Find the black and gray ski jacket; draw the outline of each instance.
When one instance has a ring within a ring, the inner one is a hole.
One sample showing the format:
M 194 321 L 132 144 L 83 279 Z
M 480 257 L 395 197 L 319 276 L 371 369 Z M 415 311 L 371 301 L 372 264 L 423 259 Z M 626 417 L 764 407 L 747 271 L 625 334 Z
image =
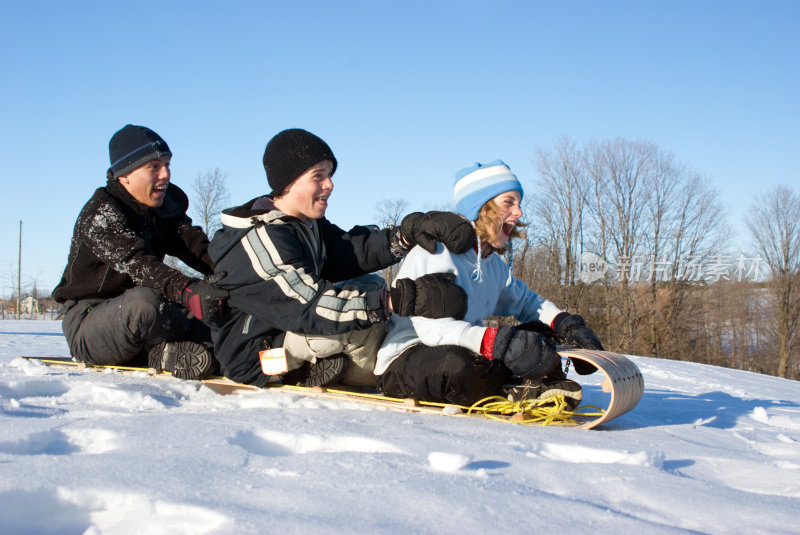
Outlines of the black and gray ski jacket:
M 241 206 L 223 211 L 221 218 L 223 226 L 214 236 L 209 251 L 218 273 L 227 273 L 219 284 L 230 291 L 229 304 L 233 312 L 226 320 L 212 327 L 215 352 L 226 376 L 236 381 L 263 386 L 269 377 L 261 373 L 259 351 L 280 345 L 283 333 L 288 331 L 307 334 L 332 335 L 367 328 L 374 323 L 387 320 L 385 291 L 339 291 L 334 283 L 376 271 L 396 263 L 401 259 L 390 251 L 391 240 L 396 239 L 397 229 L 378 229 L 356 226 L 347 233 L 323 217 L 308 224 L 277 210 L 269 197 L 259 197 Z
M 189 198 L 176 186 L 170 183 L 162 207 L 139 212 L 135 201 L 118 181 L 110 179 L 105 187 L 98 188 L 80 212 L 75 225 L 66 268 L 60 282 L 53 292 L 53 298 L 60 303 L 85 299 L 106 299 L 115 297 L 138 285 L 159 290 L 168 300 L 180 302 L 180 292 L 192 278 L 163 263 L 166 253 L 179 258 L 189 266 L 206 275 L 211 273 L 213 265 L 208 254 L 208 239 L 202 229 L 193 225 L 186 213 Z

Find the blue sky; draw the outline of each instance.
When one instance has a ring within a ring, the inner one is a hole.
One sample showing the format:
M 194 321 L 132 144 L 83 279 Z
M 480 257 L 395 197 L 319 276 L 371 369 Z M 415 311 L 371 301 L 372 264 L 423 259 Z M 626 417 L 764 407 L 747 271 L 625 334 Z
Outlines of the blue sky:
M 651 141 L 711 179 L 727 208 L 731 225 L 743 241 L 742 215 L 756 196 L 779 184 L 798 187 L 800 144 L 800 1 L 792 1 L 420 1 L 335 1 L 281 2 L 140 1 L 133 2 L 0 0 L 0 155 L 5 202 L 0 219 L 0 283 L 4 297 L 11 294 L 11 276 L 16 270 L 19 220 L 23 220 L 23 287 L 35 280 L 40 290 L 51 290 L 64 270 L 74 219 L 95 188 L 104 185 L 110 135 L 127 123 L 150 126 L 167 140 L 173 152 L 173 182 L 189 192 L 198 173 L 217 167 L 227 172 L 233 204 L 268 192 L 261 159 L 268 138 L 284 128 L 301 126 L 328 141 L 339 161 L 328 218 L 343 227 L 374 222 L 381 199 L 406 199 L 411 210 L 448 207 L 454 172 L 475 162 L 503 158 L 527 186 L 535 179 L 535 150 L 551 148 L 558 137 L 568 136 L 579 142 L 618 137 Z

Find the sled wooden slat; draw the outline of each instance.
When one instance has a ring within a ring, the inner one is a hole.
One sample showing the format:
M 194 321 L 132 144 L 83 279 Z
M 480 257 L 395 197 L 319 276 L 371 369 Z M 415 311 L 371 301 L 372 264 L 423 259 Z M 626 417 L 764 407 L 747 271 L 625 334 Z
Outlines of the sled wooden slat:
M 644 391 L 644 381 L 641 373 L 637 366 L 629 359 L 623 355 L 617 353 L 579 349 L 560 349 L 559 353 L 561 356 L 584 361 L 595 365 L 604 376 L 601 386 L 603 392 L 610 394 L 610 401 L 603 415 L 592 420 L 580 423 L 579 427 L 589 429 L 611 420 L 633 409 L 641 399 Z

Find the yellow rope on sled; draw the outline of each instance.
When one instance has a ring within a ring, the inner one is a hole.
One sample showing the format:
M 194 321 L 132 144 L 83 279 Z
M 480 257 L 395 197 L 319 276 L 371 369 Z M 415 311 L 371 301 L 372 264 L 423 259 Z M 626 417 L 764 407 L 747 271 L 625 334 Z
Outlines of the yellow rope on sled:
M 550 425 L 577 424 L 574 417 L 602 416 L 605 412 L 602 408 L 587 405 L 578 407 L 570 412 L 563 395 L 558 395 L 543 399 L 526 399 L 514 402 L 500 396 L 493 396 L 482 399 L 471 406 L 463 406 L 450 403 L 419 401 L 415 401 L 421 406 L 444 408 L 449 407 L 455 407 L 469 414 L 482 414 L 486 417 L 494 420 L 531 425 Z M 325 392 L 349 396 L 396 402 L 399 405 L 403 403 L 403 399 L 378 394 L 359 392 L 331 387 L 325 387 Z M 287 389 L 308 390 L 311 388 L 291 385 L 282 385 Z M 513 418 L 514 415 L 521 415 L 517 418 Z
M 594 406 L 581 406 L 573 410 L 569 410 L 564 395 L 557 395 L 542 399 L 526 399 L 518 401 L 512 401 L 499 396 L 493 396 L 482 399 L 469 407 L 468 414 L 475 412 L 483 413 L 487 418 L 529 425 L 553 425 L 576 424 L 574 416 L 601 416 L 606 412 L 602 409 Z M 598 412 L 586 412 L 586 409 L 593 409 Z M 514 415 L 521 415 L 521 418 L 513 418 Z

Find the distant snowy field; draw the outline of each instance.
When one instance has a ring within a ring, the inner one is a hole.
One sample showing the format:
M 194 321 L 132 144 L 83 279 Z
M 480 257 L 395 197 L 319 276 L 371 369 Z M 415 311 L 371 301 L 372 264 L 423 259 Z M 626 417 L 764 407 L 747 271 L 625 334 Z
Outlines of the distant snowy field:
M 282 534 L 353 533 L 365 534 L 686 533 L 800 533 L 800 382 L 692 363 L 633 357 L 645 377 L 645 395 L 637 408 L 598 430 L 524 426 L 491 421 L 378 410 L 347 402 L 318 401 L 276 391 L 220 396 L 195 382 L 127 375 L 58 370 L 14 358 L 19 355 L 65 356 L 69 353 L 57 321 L 0 321 L 0 532 L 6 534 L 129 534 L 278 533 Z M 589 397 L 600 390 L 592 376 L 584 386 Z

